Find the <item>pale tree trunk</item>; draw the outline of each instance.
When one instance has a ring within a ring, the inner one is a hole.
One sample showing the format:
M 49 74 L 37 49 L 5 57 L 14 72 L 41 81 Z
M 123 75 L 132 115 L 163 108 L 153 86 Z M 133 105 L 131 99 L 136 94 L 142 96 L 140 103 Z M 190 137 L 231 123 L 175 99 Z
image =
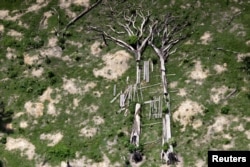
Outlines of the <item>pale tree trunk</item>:
M 163 57 L 164 56 L 160 56 L 160 60 L 161 72 L 161 78 L 163 90 L 165 100 L 166 99 L 167 99 L 168 92 L 167 87 L 168 82 L 167 84 L 166 74 L 165 61 Z
M 141 73 L 140 68 L 141 54 L 139 50 L 136 54 L 135 52 L 136 56 L 136 83 L 137 85 L 140 83 L 140 79 Z

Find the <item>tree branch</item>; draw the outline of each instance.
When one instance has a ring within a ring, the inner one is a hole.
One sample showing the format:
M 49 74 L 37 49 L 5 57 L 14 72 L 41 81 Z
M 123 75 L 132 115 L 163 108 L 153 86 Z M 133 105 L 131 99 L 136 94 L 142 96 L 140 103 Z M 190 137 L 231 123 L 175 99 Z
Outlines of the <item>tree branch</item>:
M 75 22 L 88 13 L 93 9 L 99 5 L 102 1 L 103 0 L 96 0 L 98 1 L 94 3 L 94 4 L 87 8 L 83 11 L 77 16 L 70 21 L 66 26 L 63 31 L 65 31 L 63 32 L 67 31 L 68 28 L 75 23 Z

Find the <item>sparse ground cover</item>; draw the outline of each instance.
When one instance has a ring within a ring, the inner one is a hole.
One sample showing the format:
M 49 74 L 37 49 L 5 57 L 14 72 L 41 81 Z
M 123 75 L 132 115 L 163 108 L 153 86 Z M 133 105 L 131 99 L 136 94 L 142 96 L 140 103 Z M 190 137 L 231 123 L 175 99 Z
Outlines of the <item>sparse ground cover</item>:
M 128 86 L 126 82 L 128 75 L 130 84 L 135 83 L 135 62 L 132 55 L 111 43 L 105 47 L 101 39 L 87 30 L 85 26 L 91 23 L 96 25 L 105 23 L 105 19 L 101 20 L 102 14 L 101 6 L 69 28 L 64 38 L 56 35 L 57 31 L 63 29 L 67 22 L 82 10 L 82 6 L 87 7 L 92 1 L 81 0 L 72 2 L 65 1 L 28 0 L 22 3 L 18 1 L 0 1 L 0 88 L 1 100 L 5 105 L 6 111 L 13 111 L 13 119 L 11 123 L 6 124 L 7 133 L 0 133 L 0 162 L 6 166 L 36 166 L 66 166 L 67 159 L 74 166 L 119 166 L 123 166 L 128 158 L 129 152 L 129 138 L 133 120 L 134 102 L 131 103 L 127 114 L 117 112 L 119 108 L 119 102 L 109 103 L 113 98 L 113 85 L 117 85 L 117 92 L 124 90 Z M 160 12 L 157 8 L 162 7 L 181 14 L 185 11 L 194 10 L 189 14 L 197 18 L 193 25 L 193 33 L 189 39 L 178 46 L 177 52 L 171 56 L 166 65 L 167 69 L 171 99 L 172 125 L 172 134 L 177 142 L 175 149 L 182 161 L 175 166 L 206 166 L 206 160 L 207 150 L 244 150 L 250 148 L 249 139 L 250 118 L 249 103 L 250 98 L 249 87 L 249 32 L 250 4 L 246 1 L 199 1 L 193 2 L 182 0 L 168 2 L 162 1 L 155 2 L 154 13 Z M 148 119 L 148 105 L 144 104 L 142 108 L 141 120 L 142 126 L 142 135 L 140 141 L 144 150 L 145 162 L 140 166 L 160 166 L 160 159 L 162 128 L 161 119 Z M 154 66 L 154 71 L 150 73 L 150 83 L 142 83 L 141 87 L 160 83 L 159 63 L 151 49 L 147 48 L 144 54 L 144 60 L 152 59 Z M 147 101 L 162 94 L 161 84 L 142 90 L 143 100 L 139 97 L 139 102 Z

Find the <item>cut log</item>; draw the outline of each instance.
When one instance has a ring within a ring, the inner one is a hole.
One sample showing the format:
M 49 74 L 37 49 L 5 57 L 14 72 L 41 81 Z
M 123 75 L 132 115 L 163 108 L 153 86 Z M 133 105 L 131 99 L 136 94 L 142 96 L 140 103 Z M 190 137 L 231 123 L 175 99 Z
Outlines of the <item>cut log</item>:
M 121 108 L 125 107 L 125 94 L 121 93 L 120 98 L 120 106 Z
M 117 95 L 116 94 L 116 85 L 115 83 L 113 90 L 113 96 Z
M 130 143 L 136 145 L 134 146 L 139 147 L 139 137 L 141 132 L 140 127 L 140 118 L 139 114 L 141 109 L 141 106 L 138 102 L 135 107 L 134 121 L 131 134 L 130 139 Z
M 121 93 L 119 93 L 109 102 L 112 103 L 119 97 Z

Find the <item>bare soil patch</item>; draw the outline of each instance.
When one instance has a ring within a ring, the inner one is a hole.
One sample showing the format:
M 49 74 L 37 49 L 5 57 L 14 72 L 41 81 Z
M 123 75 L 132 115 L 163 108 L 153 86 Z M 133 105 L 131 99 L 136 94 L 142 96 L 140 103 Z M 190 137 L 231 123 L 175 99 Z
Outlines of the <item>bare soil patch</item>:
M 56 37 L 53 37 L 49 38 L 47 46 L 50 47 L 56 47 L 57 46 L 58 38 Z
M 40 49 L 39 51 L 41 56 L 44 57 L 48 56 L 49 57 L 61 58 L 62 56 L 62 49 L 58 46 L 53 46 L 55 47 L 51 47 Z
M 2 20 L 7 19 L 5 18 L 9 16 L 9 10 L 0 10 L 0 19 Z
M 24 63 L 28 65 L 32 65 L 38 62 L 39 58 L 38 55 L 34 55 L 32 56 L 29 54 L 25 53 L 24 56 Z
M 244 132 L 248 140 L 250 140 L 250 130 L 248 130 Z
M 72 5 L 70 4 L 74 4 L 80 6 L 88 7 L 89 5 L 89 0 L 72 0 L 74 1 L 70 0 L 60 0 L 59 5 L 61 8 L 68 8 Z
M 48 146 L 54 146 L 62 140 L 63 136 L 61 132 L 56 132 L 58 133 L 52 133 L 44 134 L 44 133 L 40 135 L 40 139 L 43 140 L 47 140 L 49 141 Z
M 82 43 L 68 40 L 67 39 L 66 44 L 69 44 L 73 46 L 78 46 L 76 47 L 80 48 L 84 45 Z
M 242 62 L 245 57 L 250 57 L 250 53 L 239 53 L 241 54 L 237 54 L 237 62 Z
M 5 146 L 6 150 L 12 151 L 13 150 L 19 150 L 21 151 L 21 155 L 24 156 L 28 156 L 26 157 L 30 160 L 34 158 L 35 154 L 35 146 L 27 140 L 23 138 L 18 138 L 14 139 L 16 138 L 7 137 L 7 142 Z
M 63 78 L 63 86 L 62 86 L 65 91 L 71 94 L 79 94 L 83 95 L 84 94 L 95 87 L 96 85 L 97 84 L 93 82 L 85 83 L 85 82 L 78 79 L 73 78 L 69 79 Z
M 179 89 L 179 92 L 176 94 L 182 97 L 186 96 L 187 94 L 186 89 L 184 88 Z
M 222 65 L 220 65 L 216 64 L 215 66 L 214 64 L 214 70 L 215 70 L 217 74 L 220 74 L 228 69 L 226 67 L 228 66 L 226 64 Z
M 97 125 L 103 124 L 104 123 L 104 119 L 102 117 L 98 116 L 94 116 L 93 119 L 94 123 Z
M 227 139 L 231 139 L 231 136 L 229 136 L 223 132 L 225 131 L 223 130 L 228 130 L 228 129 L 230 125 L 230 123 L 234 122 L 238 122 L 238 118 L 232 119 L 233 118 L 226 116 L 228 117 L 224 116 L 219 116 L 214 118 L 215 120 L 215 121 L 212 125 L 208 126 L 207 134 L 204 137 L 205 140 L 203 141 L 206 142 L 210 140 L 210 139 L 215 137 L 217 133 L 218 135 L 220 132 L 222 136 L 220 136 Z
M 197 84 L 201 85 L 203 82 L 203 80 L 207 78 L 208 74 L 209 71 L 207 70 L 203 70 L 202 65 L 200 60 L 196 61 L 193 62 L 195 62 L 195 66 L 193 71 L 190 73 L 190 77 L 194 80 L 196 80 L 196 84 Z
M 91 105 L 86 107 L 87 110 L 91 113 L 95 113 L 99 108 L 99 106 L 92 104 Z
M 88 126 L 86 126 L 80 130 L 80 135 L 79 136 L 89 137 L 93 137 L 97 132 L 97 128 Z
M 3 33 L 4 31 L 4 26 L 0 24 L 0 33 Z
M 170 89 L 171 87 L 172 89 L 177 87 L 178 83 L 177 81 L 173 81 L 175 82 L 171 82 L 169 85 Z
M 27 101 L 29 102 L 26 102 L 24 106 L 26 110 L 26 111 L 28 114 L 33 116 L 37 118 L 38 117 L 42 116 L 43 115 L 44 107 L 43 103 L 35 102 Z
M 15 38 L 15 39 L 20 40 L 22 39 L 23 35 L 23 34 L 14 30 L 9 30 L 7 34 L 8 35 Z
M 97 97 L 102 97 L 100 96 L 104 93 L 99 91 L 94 91 L 93 94 Z
M 226 92 L 230 89 L 224 85 L 218 88 L 212 88 L 211 91 L 210 99 L 213 103 L 217 104 L 223 99 L 224 99 Z
M 96 77 L 101 76 L 108 79 L 112 80 L 116 80 L 116 79 L 124 74 L 129 67 L 128 62 L 131 58 L 132 58 L 130 54 L 123 50 L 119 50 L 121 51 L 118 51 L 113 54 L 109 53 L 105 55 L 102 56 L 102 60 L 104 61 L 105 65 L 102 69 L 94 69 L 93 72 Z
M 44 68 L 41 67 L 37 69 L 32 69 L 31 75 L 37 77 L 41 77 L 44 71 Z
M 19 125 L 21 128 L 27 128 L 28 126 L 28 125 L 27 121 L 21 121 Z
M 91 54 L 96 55 L 98 55 L 101 51 L 102 50 L 101 47 L 102 46 L 104 45 L 100 42 L 99 41 L 95 41 L 91 46 L 90 48 L 91 52 Z
M 238 126 L 234 127 L 235 132 L 236 131 L 240 131 L 241 132 L 245 131 L 245 129 L 242 123 L 241 122 Z
M 103 157 L 103 161 L 99 162 L 93 162 L 93 160 L 89 159 L 88 158 L 84 156 L 79 159 L 76 159 L 69 161 L 71 166 L 76 167 L 118 167 L 122 166 L 121 164 L 117 163 L 112 164 L 108 157 L 104 154 Z M 66 162 L 63 161 L 61 164 L 61 167 L 66 167 Z
M 12 14 L 14 14 L 14 16 L 11 16 L 9 10 L 0 10 L 0 19 L 5 20 L 3 19 L 8 20 L 15 21 L 17 20 L 24 15 L 30 12 L 36 12 L 42 8 L 48 5 L 49 1 L 41 0 L 37 0 L 35 4 L 33 4 L 29 7 L 28 7 L 26 11 L 22 12 L 23 13 L 13 11 Z
M 17 57 L 16 54 L 16 50 L 12 48 L 9 48 L 8 46 L 6 56 L 9 60 L 11 59 L 15 59 Z
M 76 98 L 74 98 L 73 101 L 73 109 L 74 109 L 79 106 L 79 104 L 80 100 Z
M 207 45 L 211 42 L 213 38 L 212 39 L 212 34 L 208 31 L 206 32 L 200 37 L 201 43 L 201 44 L 206 45 Z
M 248 40 L 247 42 L 246 40 L 246 45 L 249 46 L 250 46 L 250 40 Z M 0 29 L 1 29 L 1 28 L 0 27 Z
M 196 167 L 206 167 L 206 161 L 202 160 L 203 159 L 198 159 L 196 162 Z
M 174 111 L 173 117 L 174 121 L 179 121 L 181 125 L 183 125 L 182 131 L 184 131 L 187 125 L 195 123 L 194 117 L 198 114 L 203 114 L 204 107 L 196 102 L 192 101 L 188 99 L 187 100 L 181 103 L 181 104 L 175 112 Z M 196 126 L 194 125 L 196 128 L 197 126 L 196 124 Z

